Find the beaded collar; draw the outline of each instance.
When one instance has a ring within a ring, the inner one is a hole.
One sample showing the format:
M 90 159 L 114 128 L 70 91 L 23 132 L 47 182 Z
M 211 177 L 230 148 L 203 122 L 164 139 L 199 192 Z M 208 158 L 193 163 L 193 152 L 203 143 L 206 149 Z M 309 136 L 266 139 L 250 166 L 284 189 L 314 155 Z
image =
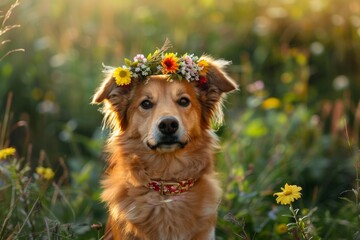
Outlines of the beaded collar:
M 196 179 L 191 178 L 189 179 L 180 181 L 160 180 L 153 180 L 146 185 L 146 187 L 153 190 L 158 192 L 162 195 L 170 196 L 173 195 L 177 195 L 184 192 L 188 191 L 195 184 L 196 180 Z

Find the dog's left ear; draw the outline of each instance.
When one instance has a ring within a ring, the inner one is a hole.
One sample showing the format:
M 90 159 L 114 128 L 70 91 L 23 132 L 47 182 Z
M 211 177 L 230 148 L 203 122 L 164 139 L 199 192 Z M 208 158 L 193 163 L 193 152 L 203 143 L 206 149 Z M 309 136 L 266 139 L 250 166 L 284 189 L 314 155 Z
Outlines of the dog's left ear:
M 238 86 L 237 85 L 233 79 L 225 72 L 225 68 L 231 64 L 231 62 L 224 60 L 215 60 L 208 56 L 202 56 L 200 60 L 203 60 L 207 62 L 208 66 L 205 66 L 206 74 L 206 79 L 207 83 L 216 87 L 223 93 L 232 92 L 230 91 L 236 90 Z
M 207 63 L 204 67 L 204 72 L 206 72 L 206 75 L 201 77 L 197 84 L 199 91 L 199 95 L 200 101 L 203 106 L 203 111 L 202 116 L 204 124 L 210 124 L 209 119 L 213 119 L 216 123 L 221 124 L 223 116 L 221 106 L 222 108 L 222 101 L 225 94 L 233 91 L 238 89 L 238 87 L 234 80 L 225 72 L 225 68 L 231 63 L 224 60 L 215 60 L 208 56 L 202 56 L 200 60 L 203 60 Z

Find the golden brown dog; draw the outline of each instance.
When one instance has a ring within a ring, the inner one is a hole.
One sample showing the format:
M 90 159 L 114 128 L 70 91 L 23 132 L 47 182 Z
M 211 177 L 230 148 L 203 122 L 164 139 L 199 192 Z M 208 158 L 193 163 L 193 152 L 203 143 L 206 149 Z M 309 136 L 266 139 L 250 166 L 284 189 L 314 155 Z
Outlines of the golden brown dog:
M 173 239 L 185 240 L 192 239 L 215 239 L 215 227 L 217 219 L 217 210 L 221 194 L 220 186 L 213 168 L 213 151 L 217 146 L 217 139 L 211 128 L 211 121 L 222 120 L 221 104 L 223 95 L 237 88 L 235 82 L 223 71 L 228 62 L 204 56 L 199 59 L 207 61 L 205 81 L 190 81 L 173 79 L 172 75 L 149 75 L 144 82 L 132 77 L 131 84 L 125 86 L 117 85 L 112 74 L 105 79 L 93 98 L 93 103 L 103 103 L 103 112 L 105 116 L 105 123 L 113 130 L 105 149 L 108 154 L 108 168 L 102 182 L 103 191 L 101 197 L 108 207 L 109 215 L 105 233 L 105 239 L 146 239 L 150 240 Z

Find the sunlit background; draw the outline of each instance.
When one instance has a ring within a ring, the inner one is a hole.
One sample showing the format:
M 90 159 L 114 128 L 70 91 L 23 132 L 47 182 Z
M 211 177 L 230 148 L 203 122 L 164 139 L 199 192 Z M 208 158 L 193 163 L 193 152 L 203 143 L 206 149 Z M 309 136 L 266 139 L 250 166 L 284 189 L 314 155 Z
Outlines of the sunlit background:
M 223 151 L 218 154 L 217 165 L 224 187 L 224 198 L 220 206 L 217 239 L 291 239 L 290 235 L 277 231 L 277 226 L 290 222 L 288 218 L 282 216 L 287 208 L 277 205 L 272 194 L 287 182 L 303 186 L 303 197 L 297 204 L 302 210 L 313 211 L 308 234 L 326 239 L 349 239 L 360 234 L 359 178 L 360 74 L 360 6 L 359 0 L 185 0 L 181 1 L 169 0 L 148 1 L 114 0 L 101 1 L 95 0 L 23 0 L 12 12 L 11 16 L 2 27 L 19 24 L 20 26 L 0 35 L 0 57 L 15 49 L 26 49 L 8 55 L 0 60 L 0 123 L 4 129 L 6 116 L 10 116 L 6 138 L 1 147 L 16 146 L 18 157 L 30 162 L 31 170 L 27 174 L 32 175 L 39 163 L 55 170 L 55 180 L 63 191 L 54 198 L 54 189 L 48 186 L 49 198 L 45 211 L 38 215 L 51 220 L 60 227 L 71 226 L 64 233 L 81 239 L 98 238 L 97 232 L 90 228 L 91 223 L 105 223 L 106 211 L 99 201 L 99 180 L 105 164 L 101 157 L 101 150 L 107 134 L 101 128 L 102 117 L 97 106 L 90 105 L 91 97 L 102 79 L 102 63 L 115 66 L 122 65 L 124 57 L 131 58 L 140 52 L 146 55 L 162 45 L 167 37 L 173 44 L 172 52 L 203 54 L 232 61 L 229 72 L 240 85 L 240 90 L 229 97 L 225 105 L 226 124 L 217 131 L 222 141 Z M 1 0 L 0 7 L 2 19 L 14 0 Z M 43 221 L 36 227 L 36 232 L 47 232 Z M 7 200 L 6 189 L 0 192 L 0 199 Z M 1 209 L 9 208 L 6 201 L 1 201 Z M 6 115 L 6 105 L 11 105 L 10 114 Z M 22 233 L 34 231 L 30 227 Z

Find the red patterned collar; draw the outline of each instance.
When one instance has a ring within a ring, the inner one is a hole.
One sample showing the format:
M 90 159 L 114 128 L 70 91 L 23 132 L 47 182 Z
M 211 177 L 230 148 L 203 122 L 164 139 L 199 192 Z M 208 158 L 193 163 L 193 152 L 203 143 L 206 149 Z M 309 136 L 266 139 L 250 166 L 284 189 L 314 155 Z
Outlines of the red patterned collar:
M 191 178 L 189 179 L 180 181 L 162 180 L 153 180 L 149 183 L 146 186 L 146 187 L 156 191 L 161 193 L 159 194 L 164 195 L 176 195 L 187 191 L 195 184 L 196 180 Z

